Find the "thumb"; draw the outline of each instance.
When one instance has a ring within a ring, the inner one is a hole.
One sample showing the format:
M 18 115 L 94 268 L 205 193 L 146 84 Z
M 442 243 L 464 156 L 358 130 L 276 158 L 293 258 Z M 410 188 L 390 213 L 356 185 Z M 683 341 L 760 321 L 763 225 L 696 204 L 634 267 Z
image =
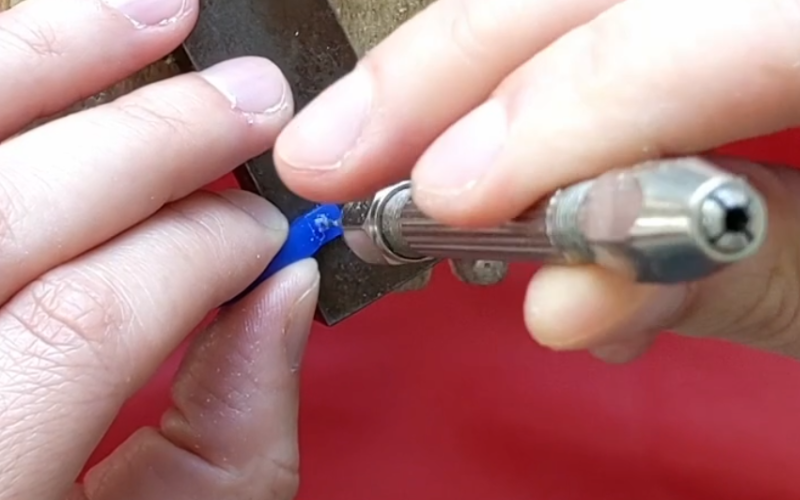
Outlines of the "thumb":
M 559 350 L 589 349 L 601 359 L 614 362 L 628 361 L 645 351 L 658 332 L 667 330 L 690 336 L 724 339 L 795 357 L 800 359 L 800 218 L 800 173 L 789 168 L 761 166 L 741 160 L 723 159 L 718 164 L 744 176 L 765 196 L 769 213 L 769 235 L 758 254 L 700 282 L 667 286 L 644 285 L 633 283 L 607 270 L 596 267 L 547 267 L 536 274 L 529 287 L 525 303 L 526 324 L 536 340 L 546 346 Z

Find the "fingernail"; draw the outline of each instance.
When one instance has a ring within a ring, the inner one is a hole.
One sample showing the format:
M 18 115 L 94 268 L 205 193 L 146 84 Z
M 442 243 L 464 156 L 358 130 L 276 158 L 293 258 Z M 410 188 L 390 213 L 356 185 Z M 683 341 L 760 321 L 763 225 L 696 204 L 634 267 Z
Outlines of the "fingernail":
M 186 0 L 105 0 L 108 5 L 118 11 L 135 25 L 140 28 L 165 25 L 175 21 L 185 12 L 188 4 Z
M 475 186 L 492 167 L 495 159 L 504 145 L 507 134 L 507 116 L 504 104 L 493 100 L 482 105 L 453 126 L 436 141 L 422 157 L 414 169 L 413 176 L 415 191 L 423 195 L 429 195 L 451 197 Z
M 219 195 L 238 208 L 249 215 L 260 224 L 270 230 L 278 232 L 286 232 L 288 229 L 288 222 L 283 214 L 273 205 L 265 199 L 253 193 L 234 189 L 219 192 Z
M 274 64 L 266 59 L 255 57 L 243 57 L 223 62 L 202 71 L 200 75 L 229 99 L 233 108 L 245 113 L 258 114 L 274 114 L 289 106 L 291 97 L 287 83 L 280 69 Z
M 298 286 L 302 286 L 305 291 L 301 293 L 291 308 L 284 330 L 284 335 L 286 340 L 288 361 L 293 372 L 299 370 L 315 314 L 317 305 L 319 282 L 319 274 L 317 262 L 313 259 L 307 259 L 292 266 L 297 274 L 296 278 Z
M 284 130 L 279 139 L 280 144 L 276 149 L 285 163 L 293 168 L 307 170 L 330 170 L 340 167 L 347 155 L 354 149 L 360 138 L 368 118 L 372 102 L 373 92 L 371 76 L 366 70 L 358 68 L 324 92 L 310 105 L 302 111 L 298 115 Z

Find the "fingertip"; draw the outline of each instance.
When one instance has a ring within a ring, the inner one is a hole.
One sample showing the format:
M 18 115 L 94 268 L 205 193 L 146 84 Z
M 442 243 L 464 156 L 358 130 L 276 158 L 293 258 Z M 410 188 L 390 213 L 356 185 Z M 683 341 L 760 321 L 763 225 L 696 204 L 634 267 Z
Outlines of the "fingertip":
M 232 109 L 246 115 L 249 123 L 264 122 L 271 137 L 263 149 L 266 150 L 273 145 L 279 133 L 291 119 L 294 111 L 294 101 L 290 86 L 281 69 L 274 63 L 266 58 L 251 56 L 246 56 L 223 61 L 200 72 L 199 76 L 212 86 L 228 100 Z
M 400 162 L 401 168 L 397 167 L 398 160 L 394 150 L 402 149 L 404 145 L 376 144 L 374 148 L 364 147 L 362 151 L 347 158 L 346 162 L 339 167 L 328 169 L 312 169 L 296 168 L 287 158 L 287 131 L 295 126 L 292 120 L 285 130 L 278 135 L 273 154 L 276 170 L 281 180 L 291 191 L 304 198 L 320 203 L 343 203 L 369 197 L 381 189 L 407 178 L 409 173 L 404 168 L 405 162 Z
M 168 0 L 153 4 L 146 4 L 121 0 L 104 0 L 100 3 L 103 8 L 103 12 L 116 20 L 124 20 L 129 27 L 139 32 L 146 31 L 158 33 L 163 32 L 189 33 L 195 24 L 199 13 L 199 0 Z
M 287 314 L 287 319 L 283 331 L 285 338 L 287 353 L 291 372 L 296 373 L 300 368 L 316 313 L 319 292 L 320 276 L 317 260 L 307 259 L 289 267 L 296 281 L 295 289 L 304 291 L 297 295 Z
M 302 196 L 322 202 L 340 201 L 361 193 L 365 184 L 364 175 L 355 176 L 350 174 L 364 169 L 360 167 L 369 133 L 367 129 L 370 122 L 374 96 L 373 76 L 362 64 L 326 89 L 297 115 L 284 129 L 277 138 L 274 150 L 274 157 L 278 173 L 288 187 Z
M 266 199 L 254 193 L 238 189 L 230 189 L 219 192 L 220 196 L 247 214 L 251 216 L 254 220 L 274 234 L 278 245 L 282 245 L 288 235 L 289 225 L 288 221 L 283 213 L 276 207 Z
M 606 343 L 626 329 L 631 319 L 651 298 L 654 291 L 636 284 L 605 269 L 595 266 L 585 266 L 577 267 L 560 266 L 543 268 L 534 277 L 528 287 L 524 309 L 525 324 L 536 341 L 543 345 L 556 350 L 569 350 L 582 349 Z
M 488 190 L 484 181 L 494 166 L 495 159 L 504 148 L 508 131 L 508 121 L 505 106 L 501 103 L 493 100 L 485 103 L 468 114 L 443 133 L 424 153 L 413 168 L 411 176 L 415 202 L 427 214 L 446 224 L 458 226 L 488 225 L 498 223 L 517 214 L 512 212 L 513 208 L 508 206 L 509 197 L 490 186 Z
M 292 289 L 292 293 L 297 295 L 297 301 L 310 294 L 316 296 L 319 287 L 320 277 L 319 264 L 314 258 L 308 258 L 294 263 L 277 273 L 273 278 L 274 280 L 286 283 L 286 286 Z M 296 293 L 299 289 L 301 293 Z
M 491 227 L 503 224 L 519 216 L 530 207 L 513 204 L 504 189 L 482 189 L 479 193 L 477 187 L 474 192 L 462 192 L 458 197 L 419 189 L 412 179 L 412 195 L 414 202 L 423 213 L 444 225 L 461 228 L 482 228 Z
M 295 169 L 283 158 L 282 153 L 283 132 L 278 135 L 273 152 L 273 159 L 277 173 L 282 182 L 290 191 L 303 198 L 319 203 L 342 203 L 366 197 L 371 193 L 364 187 L 365 181 L 362 176 L 350 175 L 346 172 L 338 171 L 315 171 Z
M 282 134 L 280 149 L 280 156 L 288 167 L 295 169 L 322 172 L 340 169 L 362 140 L 362 136 L 369 121 L 373 104 L 374 84 L 372 74 L 362 65 L 358 65 L 355 69 L 326 89 L 312 102 L 300 112 Z
M 528 287 L 524 304 L 524 318 L 527 329 L 538 343 L 557 350 L 563 350 L 583 347 L 587 337 L 591 338 L 601 323 L 609 323 L 606 317 L 609 311 L 603 309 L 599 302 L 603 301 L 602 288 L 602 279 L 593 268 L 586 267 L 578 268 L 544 267 L 535 274 Z

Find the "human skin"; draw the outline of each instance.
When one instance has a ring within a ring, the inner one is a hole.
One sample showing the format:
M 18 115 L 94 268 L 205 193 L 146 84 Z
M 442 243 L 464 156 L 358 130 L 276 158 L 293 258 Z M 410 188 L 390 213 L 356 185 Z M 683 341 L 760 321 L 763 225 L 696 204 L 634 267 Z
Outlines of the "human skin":
M 242 302 L 227 308 L 191 349 L 173 387 L 173 405 L 158 428 L 140 430 L 75 487 L 74 477 L 125 399 L 137 389 L 197 322 L 252 281 L 285 239 L 286 222 L 265 200 L 236 190 L 217 195 L 194 192 L 247 159 L 268 150 L 292 114 L 291 98 L 279 70 L 265 60 L 246 58 L 144 87 L 115 101 L 18 133 L 170 53 L 188 33 L 198 12 L 195 1 L 30 0 L 0 16 L 0 94 L 4 99 L 0 137 L 0 223 L 0 333 L 0 499 L 292 498 L 297 487 L 296 374 L 315 303 L 318 273 L 310 260 L 287 269 Z M 786 1 L 666 2 L 646 1 L 440 0 L 367 55 L 360 67 L 303 112 L 279 138 L 276 149 L 282 176 L 299 193 L 317 199 L 349 199 L 411 173 L 419 203 L 435 217 L 452 224 L 471 225 L 505 220 L 554 187 L 623 163 L 660 155 L 700 151 L 724 143 L 796 124 L 796 4 Z M 622 362 L 641 352 L 661 328 L 736 340 L 797 357 L 797 173 L 735 161 L 730 166 L 751 176 L 768 198 L 772 216 L 769 241 L 758 257 L 695 287 L 639 287 L 595 268 L 542 270 L 533 280 L 524 311 L 538 341 L 559 349 L 589 348 L 603 359 Z
M 411 177 L 416 204 L 435 219 L 457 226 L 487 225 L 510 220 L 550 190 L 622 166 L 657 157 L 703 152 L 734 141 L 787 129 L 800 123 L 797 29 L 800 25 L 800 4 L 794 0 L 675 0 L 438 0 L 366 54 L 357 68 L 304 109 L 279 136 L 274 153 L 281 177 L 297 194 L 320 201 L 343 201 L 358 198 L 390 182 Z M 761 252 L 750 260 L 700 283 L 667 287 L 637 285 L 597 267 L 543 268 L 531 281 L 522 313 L 535 340 L 557 350 L 589 349 L 605 361 L 628 362 L 646 350 L 658 332 L 668 329 L 687 335 L 728 339 L 795 357 L 800 356 L 798 281 L 798 174 L 789 168 L 768 168 L 736 160 L 726 165 L 748 176 L 766 195 L 770 213 L 769 237 Z
M 319 272 L 311 259 L 286 268 L 242 300 L 222 308 L 213 323 L 194 340 L 172 387 L 172 403 L 157 428 L 143 428 L 75 485 L 77 474 L 125 401 L 152 376 L 161 363 L 209 313 L 236 296 L 260 274 L 286 238 L 287 222 L 277 209 L 258 196 L 235 189 L 216 194 L 198 191 L 245 161 L 267 150 L 293 113 L 292 95 L 279 68 L 264 59 L 244 58 L 117 93 L 88 109 L 81 102 L 170 54 L 190 32 L 199 10 L 196 0 L 28 0 L 0 14 L 0 267 L 0 471 L 0 499 L 114 500 L 139 499 L 293 498 L 298 485 L 296 432 L 298 371 L 316 305 Z

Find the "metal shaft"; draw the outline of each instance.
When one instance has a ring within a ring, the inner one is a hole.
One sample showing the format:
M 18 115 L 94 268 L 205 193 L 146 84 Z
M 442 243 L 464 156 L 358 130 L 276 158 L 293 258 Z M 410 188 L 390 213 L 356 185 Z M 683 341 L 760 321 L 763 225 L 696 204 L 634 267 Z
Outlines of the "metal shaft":
M 378 193 L 373 200 L 345 207 L 345 214 L 360 208 L 356 233 L 367 235 L 368 245 L 354 237 L 352 220 L 345 215 L 345 238 L 353 251 L 372 263 L 396 264 L 413 263 L 435 258 L 540 262 L 568 264 L 598 264 L 625 274 L 640 282 L 667 283 L 698 280 L 756 253 L 765 238 L 767 222 L 766 207 L 760 194 L 742 178 L 731 174 L 705 158 L 692 157 L 649 162 L 627 169 L 616 170 L 557 191 L 511 222 L 493 228 L 471 229 L 447 227 L 428 217 L 413 203 L 409 182 L 400 183 Z
M 514 220 L 497 227 L 474 229 L 455 228 L 443 225 L 424 214 L 413 202 L 409 183 L 403 183 L 404 189 L 393 196 L 387 203 L 383 212 L 381 229 L 391 251 L 408 259 L 427 257 L 474 260 L 500 260 L 505 261 L 524 260 L 553 262 L 562 258 L 562 252 L 553 245 L 547 231 L 547 209 L 551 199 L 544 201 Z

